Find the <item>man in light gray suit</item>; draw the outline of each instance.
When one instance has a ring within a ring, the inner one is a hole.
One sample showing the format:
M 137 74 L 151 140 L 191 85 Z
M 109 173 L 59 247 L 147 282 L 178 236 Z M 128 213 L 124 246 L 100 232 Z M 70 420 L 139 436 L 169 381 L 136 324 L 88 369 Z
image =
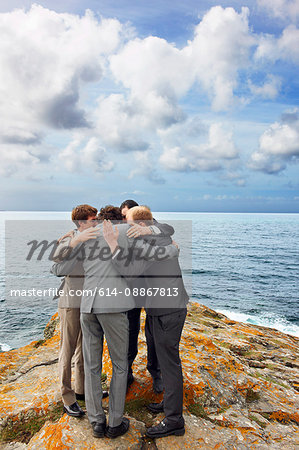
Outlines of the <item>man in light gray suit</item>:
M 81 323 L 83 335 L 83 347 L 85 378 L 85 396 L 88 418 L 92 425 L 94 436 L 115 438 L 127 432 L 129 425 L 129 420 L 123 416 L 127 383 L 128 361 L 127 357 L 128 349 L 128 321 L 126 312 L 134 307 L 134 302 L 131 291 L 123 277 L 121 277 L 111 261 L 111 253 L 102 234 L 102 225 L 98 225 L 100 234 L 94 241 L 88 241 L 70 250 L 69 258 L 52 267 L 52 272 L 59 276 L 67 275 L 72 269 L 78 258 L 82 258 L 85 277 L 81 305 Z M 102 366 L 103 338 L 105 334 L 113 369 L 109 395 L 109 426 L 106 428 L 106 416 L 101 404 L 102 392 L 100 375 Z M 145 242 L 127 238 L 128 224 L 119 224 L 119 240 L 125 254 L 131 252 L 142 253 L 143 257 L 150 259 L 156 256 L 156 249 Z M 178 250 L 174 245 L 165 246 L 164 258 L 171 258 L 178 255 Z

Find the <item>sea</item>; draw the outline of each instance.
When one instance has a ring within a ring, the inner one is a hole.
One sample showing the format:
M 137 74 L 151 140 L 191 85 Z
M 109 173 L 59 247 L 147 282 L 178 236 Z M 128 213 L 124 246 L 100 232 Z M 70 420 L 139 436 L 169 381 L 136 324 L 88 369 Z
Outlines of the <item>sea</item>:
M 193 213 L 157 212 L 153 214 L 157 221 L 173 224 L 176 230 L 174 238 L 180 246 L 180 257 L 183 275 L 191 301 L 196 301 L 224 314 L 231 319 L 250 324 L 266 326 L 299 337 L 299 214 L 223 213 Z M 24 277 L 30 278 L 30 273 L 24 274 L 23 269 L 4 253 L 13 239 L 15 251 L 22 246 L 20 232 L 14 232 L 13 237 L 5 231 L 5 224 L 10 223 L 20 225 L 22 220 L 29 224 L 45 224 L 54 221 L 63 221 L 65 230 L 73 228 L 69 212 L 43 212 L 1 211 L 0 216 L 0 351 L 8 351 L 42 338 L 44 328 L 50 318 L 57 310 L 57 301 L 50 296 L 44 298 L 18 297 L 8 299 L 6 283 L 11 282 L 16 286 L 24 281 Z M 38 275 L 39 285 L 52 287 L 59 286 L 59 281 L 50 272 L 51 261 L 43 261 L 42 271 Z

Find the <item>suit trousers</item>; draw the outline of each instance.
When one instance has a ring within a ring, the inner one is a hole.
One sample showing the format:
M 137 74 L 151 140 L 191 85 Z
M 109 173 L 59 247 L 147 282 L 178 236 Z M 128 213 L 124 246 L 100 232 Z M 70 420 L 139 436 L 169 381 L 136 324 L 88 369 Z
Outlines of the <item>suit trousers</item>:
M 60 320 L 60 339 L 59 362 L 59 379 L 62 397 L 64 405 L 69 406 L 76 401 L 75 392 L 79 394 L 84 394 L 84 368 L 82 348 L 82 333 L 80 323 L 80 308 L 58 308 L 58 312 Z M 75 390 L 72 389 L 71 378 L 71 364 L 73 355 L 74 356 L 75 370 L 74 376 L 75 380 Z
M 132 375 L 132 365 L 137 355 L 138 351 L 138 337 L 140 329 L 140 320 L 141 308 L 135 308 L 128 311 L 127 316 L 128 314 L 129 328 L 129 334 L 128 357 L 128 375 Z
M 129 329 L 129 337 L 128 360 L 128 375 L 133 374 L 132 365 L 137 355 L 138 351 L 138 337 L 140 329 L 140 320 L 141 308 L 135 308 L 128 311 Z M 155 349 L 155 344 L 149 332 L 148 334 L 145 325 L 145 332 L 147 344 L 147 369 L 151 374 L 153 378 L 161 378 L 161 373 Z
M 123 416 L 127 384 L 128 362 L 127 356 L 128 352 L 128 321 L 126 312 L 119 313 L 103 313 L 99 314 L 89 313 L 81 313 L 81 324 L 83 336 L 83 349 L 85 373 L 85 400 L 88 416 L 90 423 L 96 422 L 103 423 L 105 420 L 105 413 L 102 407 L 102 387 L 101 380 L 102 364 L 103 344 L 104 334 L 106 339 L 109 353 L 112 364 L 112 378 L 110 383 L 109 398 L 109 426 L 114 427 L 121 424 Z
M 187 312 L 186 308 L 166 315 L 154 316 L 148 314 L 146 319 L 147 323 L 147 333 L 150 335 L 154 342 L 157 355 L 161 370 L 163 382 L 165 389 L 163 403 L 164 401 L 164 413 L 168 421 L 180 426 L 184 423 L 183 414 L 183 379 L 181 363 L 179 352 L 179 346 L 181 335 Z

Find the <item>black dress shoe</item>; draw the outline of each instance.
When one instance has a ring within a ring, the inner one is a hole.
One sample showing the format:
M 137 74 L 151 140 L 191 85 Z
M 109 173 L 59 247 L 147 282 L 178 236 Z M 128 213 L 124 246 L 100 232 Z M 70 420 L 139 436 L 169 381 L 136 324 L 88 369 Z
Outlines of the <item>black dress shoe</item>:
M 147 405 L 147 407 L 151 412 L 156 413 L 156 414 L 164 411 L 164 408 L 163 401 L 159 403 L 151 403 Z
M 164 388 L 163 382 L 161 378 L 159 377 L 155 377 L 157 378 L 153 378 L 153 389 L 156 394 L 159 394 L 163 392 Z
M 68 414 L 69 416 L 76 417 L 80 417 L 84 415 L 85 415 L 85 413 L 78 404 L 76 401 L 75 403 L 69 406 L 64 405 L 64 412 Z
M 176 425 L 172 425 L 167 422 L 167 419 L 164 419 L 157 425 L 146 429 L 146 436 L 154 439 L 155 438 L 159 438 L 169 436 L 171 435 L 180 436 L 184 435 L 185 431 L 184 423 L 182 420 L 182 423 Z
M 105 421 L 101 423 L 97 422 L 93 422 L 92 425 L 93 432 L 93 436 L 97 438 L 102 438 L 105 436 L 106 426 L 106 419 Z
M 129 427 L 129 419 L 128 419 L 124 417 L 122 422 L 119 426 L 113 427 L 108 426 L 105 434 L 106 436 L 113 439 L 123 435 L 128 431 Z
M 74 394 L 76 395 L 76 399 L 81 401 L 85 401 L 85 394 Z M 108 391 L 104 390 L 102 393 L 102 398 L 107 398 L 109 395 Z

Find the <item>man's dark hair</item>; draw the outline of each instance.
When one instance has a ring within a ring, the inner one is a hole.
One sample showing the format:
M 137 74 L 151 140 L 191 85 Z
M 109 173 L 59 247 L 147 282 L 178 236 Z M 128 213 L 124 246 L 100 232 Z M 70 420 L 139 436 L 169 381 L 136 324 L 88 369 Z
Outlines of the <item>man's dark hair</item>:
M 120 206 L 120 210 L 121 210 L 126 207 L 129 209 L 133 208 L 131 207 L 139 206 L 137 202 L 133 200 L 128 199 L 130 200 L 125 200 Z
M 101 208 L 97 216 L 100 221 L 106 220 L 117 221 L 122 222 L 123 216 L 122 218 L 121 209 L 118 207 L 117 207 L 110 205 L 105 205 L 107 206 Z

